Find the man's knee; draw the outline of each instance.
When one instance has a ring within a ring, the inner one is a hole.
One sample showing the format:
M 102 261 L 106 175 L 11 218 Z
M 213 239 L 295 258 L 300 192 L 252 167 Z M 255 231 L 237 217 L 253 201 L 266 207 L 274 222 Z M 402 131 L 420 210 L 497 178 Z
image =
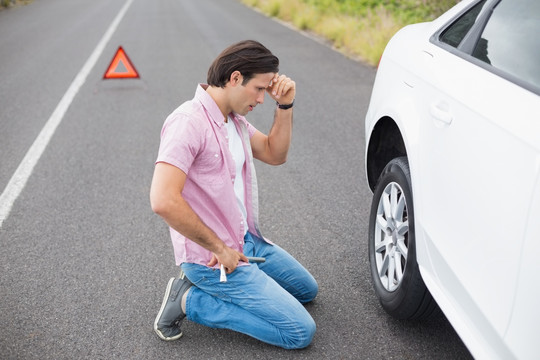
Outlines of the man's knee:
M 297 328 L 289 334 L 289 338 L 286 343 L 285 348 L 290 349 L 301 349 L 307 347 L 311 343 L 316 330 L 316 325 L 313 319 L 309 316 L 305 320 L 305 321 L 299 324 Z
M 313 281 L 303 294 L 298 298 L 297 298 L 300 303 L 305 304 L 310 302 L 314 300 L 318 293 L 318 285 L 317 283 L 314 279 Z

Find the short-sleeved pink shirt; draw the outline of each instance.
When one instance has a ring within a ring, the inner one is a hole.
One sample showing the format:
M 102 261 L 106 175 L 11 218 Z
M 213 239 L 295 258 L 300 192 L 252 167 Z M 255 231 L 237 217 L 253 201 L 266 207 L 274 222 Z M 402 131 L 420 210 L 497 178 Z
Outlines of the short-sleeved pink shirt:
M 223 115 L 214 100 L 206 91 L 207 85 L 199 84 L 193 99 L 184 103 L 168 116 L 162 128 L 159 152 L 156 162 L 164 162 L 177 167 L 185 173 L 187 177 L 182 196 L 206 225 L 211 228 L 226 245 L 238 251 L 242 251 L 244 240 L 244 220 L 236 199 L 234 189 L 235 165 L 228 146 L 228 135 Z M 230 114 L 242 139 L 246 160 L 243 170 L 245 193 L 245 203 L 247 211 L 248 232 L 263 239 L 258 226 L 258 192 L 250 140 L 256 130 L 242 115 Z M 177 266 L 185 262 L 205 265 L 212 259 L 212 253 L 171 228 L 170 232 Z

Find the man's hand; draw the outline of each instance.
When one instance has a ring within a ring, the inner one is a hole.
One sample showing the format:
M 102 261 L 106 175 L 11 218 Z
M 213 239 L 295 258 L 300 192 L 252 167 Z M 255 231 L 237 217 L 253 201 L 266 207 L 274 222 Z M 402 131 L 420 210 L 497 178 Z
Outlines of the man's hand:
M 285 105 L 292 103 L 295 98 L 296 88 L 295 82 L 285 75 L 280 75 L 276 73 L 266 90 L 271 97 L 280 104 Z
M 223 264 L 225 268 L 227 274 L 232 273 L 236 268 L 240 260 L 241 261 L 248 262 L 247 257 L 242 253 L 225 246 L 223 251 L 219 254 L 214 253 L 210 262 L 207 264 L 210 268 L 217 264 Z

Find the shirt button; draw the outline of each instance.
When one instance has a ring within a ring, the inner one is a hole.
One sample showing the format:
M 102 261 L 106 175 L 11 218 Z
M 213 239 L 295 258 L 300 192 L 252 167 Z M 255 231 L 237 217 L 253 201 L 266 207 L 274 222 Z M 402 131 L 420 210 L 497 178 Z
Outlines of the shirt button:
M 217 154 L 213 155 L 217 158 L 219 155 Z

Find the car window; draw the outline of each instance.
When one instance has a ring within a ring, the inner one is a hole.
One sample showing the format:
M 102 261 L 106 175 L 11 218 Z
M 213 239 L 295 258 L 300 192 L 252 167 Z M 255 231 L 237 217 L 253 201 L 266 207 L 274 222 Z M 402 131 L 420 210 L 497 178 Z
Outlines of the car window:
M 540 88 L 540 0 L 506 0 L 499 3 L 494 9 L 472 54 L 476 58 L 521 80 Z
M 439 39 L 440 41 L 449 45 L 453 47 L 457 48 L 476 21 L 477 18 L 486 2 L 486 0 L 482 0 L 465 13 L 446 29 L 441 35 Z

